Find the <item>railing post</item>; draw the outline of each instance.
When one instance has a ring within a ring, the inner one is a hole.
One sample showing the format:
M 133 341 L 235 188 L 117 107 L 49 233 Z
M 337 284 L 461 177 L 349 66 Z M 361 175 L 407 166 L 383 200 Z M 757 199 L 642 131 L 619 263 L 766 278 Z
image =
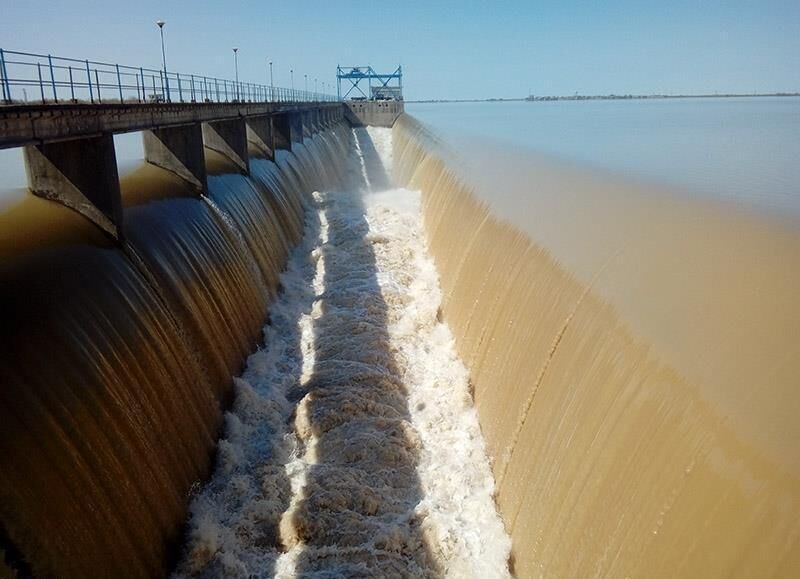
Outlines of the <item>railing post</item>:
M 70 85 L 71 99 L 72 102 L 76 102 L 74 86 L 73 78 L 73 74 L 71 65 L 69 65 L 68 68 Z
M 53 92 L 54 102 L 58 104 L 58 100 L 53 66 L 52 59 L 51 55 L 48 54 L 48 61 L 50 73 L 52 89 Z
M 180 102 L 182 103 L 183 101 L 181 81 L 179 73 L 176 73 L 176 77 L 178 85 L 179 97 Z
M 220 95 L 218 79 L 216 77 L 214 78 L 215 82 L 216 102 L 220 102 Z
M 146 102 L 146 87 L 145 78 L 143 72 L 143 68 L 140 67 L 141 84 L 142 88 L 142 102 Z
M 93 93 L 92 86 L 91 74 L 88 60 L 85 61 L 88 82 L 88 86 L 90 95 L 90 102 L 94 104 L 94 97 Z
M 2 77 L 3 97 L 4 103 L 10 104 L 12 99 L 11 94 L 10 85 L 5 64 L 5 59 L 3 50 L 0 47 L 0 74 Z
M 99 74 L 97 69 L 94 70 L 95 74 L 96 87 L 97 89 L 98 103 L 102 104 L 101 89 L 100 83 L 99 80 Z
M 45 96 L 44 92 L 42 76 L 41 69 L 41 64 L 37 62 L 37 67 L 39 84 L 40 88 L 41 96 L 41 100 L 42 104 L 45 104 Z
M 124 100 L 123 98 L 123 94 L 121 82 L 121 77 L 120 73 L 119 66 L 118 64 L 115 64 L 118 83 L 118 87 L 120 100 L 120 104 L 123 104 Z
M 194 79 L 194 75 L 190 75 L 190 82 L 191 98 L 191 102 L 196 102 L 195 88 Z
M 228 85 L 227 81 L 224 80 L 223 83 L 223 88 L 226 102 L 229 102 L 228 91 Z

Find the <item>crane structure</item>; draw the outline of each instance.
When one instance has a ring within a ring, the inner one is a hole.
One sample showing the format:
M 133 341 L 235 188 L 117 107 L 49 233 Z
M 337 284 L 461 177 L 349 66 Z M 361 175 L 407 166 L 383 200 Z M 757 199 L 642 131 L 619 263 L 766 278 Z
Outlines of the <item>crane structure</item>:
M 372 101 L 381 100 L 393 100 L 402 101 L 402 66 L 398 66 L 394 73 L 384 74 L 379 74 L 370 66 L 337 66 L 337 94 L 340 100 L 368 100 Z M 367 91 L 366 93 L 360 84 L 366 80 Z

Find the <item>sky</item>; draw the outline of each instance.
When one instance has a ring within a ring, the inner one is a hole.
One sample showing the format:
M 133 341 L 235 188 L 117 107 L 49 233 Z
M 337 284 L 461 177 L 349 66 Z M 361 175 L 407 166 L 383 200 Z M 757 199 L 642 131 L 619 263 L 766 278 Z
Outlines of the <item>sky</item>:
M 390 72 L 402 63 L 406 99 L 521 97 L 526 95 L 617 94 L 678 94 L 800 91 L 800 0 L 713 0 L 503 1 L 333 1 L 137 0 L 122 2 L 107 0 L 0 0 L 0 48 L 157 68 L 161 65 L 160 42 L 155 20 L 165 20 L 167 66 L 170 71 L 234 78 L 233 47 L 238 47 L 240 79 L 268 84 L 268 61 L 273 60 L 275 84 L 288 87 L 292 68 L 296 88 L 303 88 L 305 74 L 310 84 L 334 86 L 336 66 L 371 65 L 379 72 Z

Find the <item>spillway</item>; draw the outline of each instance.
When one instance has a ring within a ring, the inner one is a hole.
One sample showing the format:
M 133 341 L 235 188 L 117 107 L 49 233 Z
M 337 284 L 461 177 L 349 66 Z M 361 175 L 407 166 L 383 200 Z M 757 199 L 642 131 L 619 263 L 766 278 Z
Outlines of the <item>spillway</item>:
M 350 135 L 344 126 L 321 135 L 296 152 L 280 156 L 277 163 L 254 159 L 250 177 L 220 173 L 210 178 L 208 197 L 191 196 L 174 175 L 148 166 L 122 184 L 126 201 L 126 243 L 118 247 L 74 212 L 29 195 L 3 213 L 0 299 L 3 309 L 0 439 L 0 510 L 2 545 L 7 565 L 22 572 L 76 576 L 161 576 L 173 565 L 180 542 L 188 495 L 210 472 L 223 412 L 231 400 L 231 381 L 257 342 L 287 256 L 302 234 L 304 196 L 325 183 L 337 184 Z
M 513 542 L 512 568 L 519 577 L 792 577 L 800 567 L 800 398 L 797 394 L 800 371 L 800 269 L 800 235 L 795 221 L 684 195 L 510 149 L 495 154 L 487 146 L 457 151 L 410 116 L 403 116 L 394 127 L 394 172 L 398 184 L 422 191 L 424 228 L 442 283 L 443 311 L 473 384 L 475 402 L 493 466 L 498 505 Z
M 568 577 L 789 577 L 800 567 L 799 332 L 800 236 L 789 222 L 644 186 L 513 151 L 457 151 L 413 118 L 403 114 L 392 129 L 354 129 L 342 122 L 267 160 L 251 157 L 249 176 L 208 150 L 208 193 L 199 197 L 173 174 L 147 164 L 123 180 L 126 241 L 115 243 L 76 213 L 37 197 L 26 196 L 0 213 L 0 300 L 3 324 L 0 365 L 0 574 L 209 577 L 227 576 Z
M 493 503 L 493 480 L 469 392 L 467 372 L 453 350 L 452 336 L 437 315 L 440 298 L 437 273 L 427 254 L 420 220 L 418 192 L 390 188 L 386 169 L 391 153 L 390 129 L 355 130 L 352 168 L 357 186 L 315 194 L 309 199 L 304 239 L 293 253 L 281 281 L 284 291 L 271 308 L 264 349 L 249 357 L 245 372 L 236 382 L 236 401 L 226 420 L 217 471 L 190 507 L 189 540 L 175 577 L 245 576 L 254 573 L 278 577 L 386 576 L 407 577 L 506 577 L 510 543 Z

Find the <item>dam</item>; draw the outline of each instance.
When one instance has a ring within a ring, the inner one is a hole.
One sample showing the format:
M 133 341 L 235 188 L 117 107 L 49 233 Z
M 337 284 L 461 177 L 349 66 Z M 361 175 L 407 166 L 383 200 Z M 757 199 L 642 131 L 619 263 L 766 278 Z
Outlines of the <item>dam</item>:
M 1 146 L 24 147 L 29 189 L 0 208 L 0 300 L 3 324 L 0 366 L 0 523 L 1 575 L 231 577 L 791 577 L 800 566 L 800 398 L 797 393 L 800 358 L 800 232 L 791 219 L 679 194 L 518 151 L 458 146 L 395 101 L 271 101 L 203 103 L 120 103 L 0 107 Z M 141 130 L 144 161 L 132 173 L 118 174 L 113 133 Z

